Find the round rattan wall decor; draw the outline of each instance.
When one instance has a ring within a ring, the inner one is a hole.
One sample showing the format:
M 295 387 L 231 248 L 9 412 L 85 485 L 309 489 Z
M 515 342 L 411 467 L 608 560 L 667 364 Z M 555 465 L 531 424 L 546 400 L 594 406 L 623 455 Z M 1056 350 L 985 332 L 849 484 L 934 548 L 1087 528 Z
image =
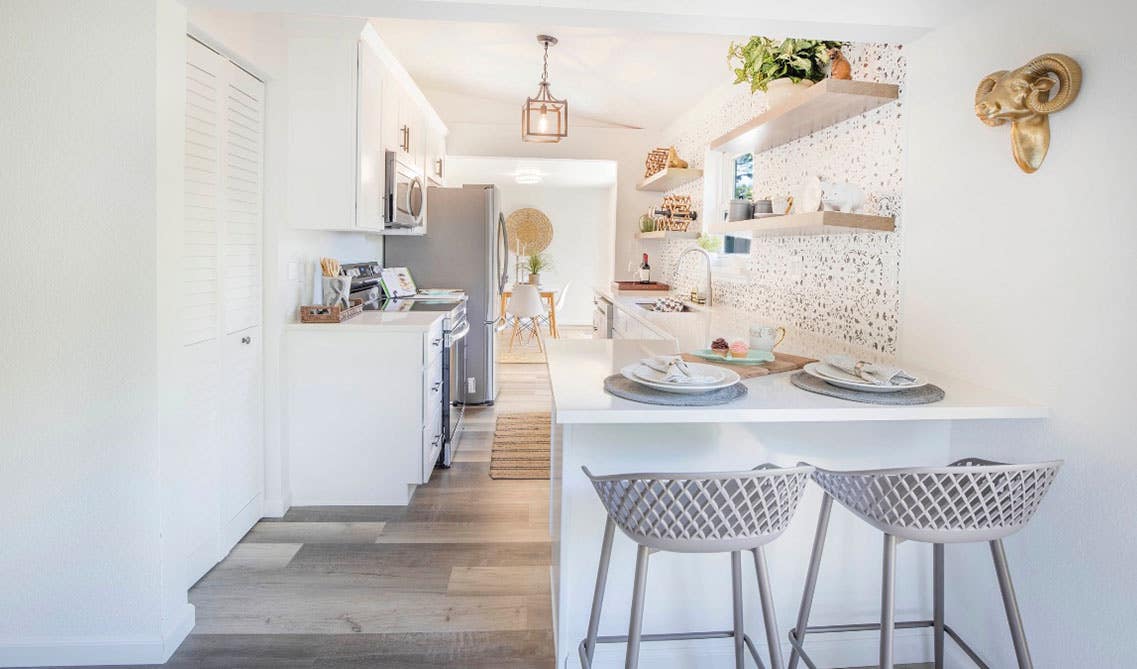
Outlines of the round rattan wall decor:
M 513 212 L 507 217 L 506 225 L 509 236 L 510 249 L 519 255 L 531 255 L 545 250 L 551 242 L 553 235 L 553 229 L 549 219 L 543 212 L 534 208 L 521 208 Z

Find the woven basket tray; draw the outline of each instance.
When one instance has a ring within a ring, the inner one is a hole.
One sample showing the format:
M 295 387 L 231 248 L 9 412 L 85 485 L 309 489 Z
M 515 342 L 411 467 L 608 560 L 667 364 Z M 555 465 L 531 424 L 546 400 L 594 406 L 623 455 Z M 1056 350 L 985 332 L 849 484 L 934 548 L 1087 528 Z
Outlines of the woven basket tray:
M 359 315 L 363 309 L 362 299 L 353 299 L 349 307 L 345 308 L 338 306 L 312 305 L 304 305 L 299 307 L 299 313 L 300 321 L 304 323 L 339 323 Z

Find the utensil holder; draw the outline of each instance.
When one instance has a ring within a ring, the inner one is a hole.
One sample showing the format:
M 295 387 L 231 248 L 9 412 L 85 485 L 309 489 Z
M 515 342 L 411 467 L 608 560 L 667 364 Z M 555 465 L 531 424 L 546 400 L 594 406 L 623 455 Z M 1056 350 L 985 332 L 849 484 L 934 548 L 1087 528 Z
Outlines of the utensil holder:
M 323 304 L 326 306 L 338 306 L 347 308 L 350 304 L 351 278 L 346 276 L 322 276 Z

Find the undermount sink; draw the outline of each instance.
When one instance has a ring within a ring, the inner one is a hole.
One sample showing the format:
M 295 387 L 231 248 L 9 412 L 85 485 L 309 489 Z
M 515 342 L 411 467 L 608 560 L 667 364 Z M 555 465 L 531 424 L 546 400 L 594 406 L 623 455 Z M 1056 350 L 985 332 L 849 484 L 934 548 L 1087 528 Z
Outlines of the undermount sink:
M 656 310 L 654 301 L 639 301 L 634 304 L 642 309 L 654 312 Z M 685 313 L 695 311 L 686 304 L 682 304 L 680 309 L 666 312 L 659 312 L 662 313 Z

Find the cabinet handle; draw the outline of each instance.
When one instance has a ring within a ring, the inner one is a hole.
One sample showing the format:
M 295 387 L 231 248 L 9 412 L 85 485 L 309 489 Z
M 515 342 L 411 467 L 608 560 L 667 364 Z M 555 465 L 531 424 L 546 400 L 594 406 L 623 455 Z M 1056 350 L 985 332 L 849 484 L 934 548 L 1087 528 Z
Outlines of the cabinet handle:
M 410 130 L 409 125 L 405 125 L 401 127 L 402 138 L 402 142 L 401 147 L 404 152 L 410 152 Z
M 442 340 L 441 338 L 437 338 L 432 340 L 432 346 L 438 346 L 441 344 Z
M 442 385 L 441 381 L 434 383 L 431 388 L 432 392 L 436 392 L 440 389 Z
M 440 158 L 436 160 L 436 167 L 435 172 L 437 177 L 442 178 L 443 174 L 443 160 Z
M 241 343 L 244 344 L 250 344 L 251 342 L 251 337 L 249 336 L 245 336 L 241 338 Z

